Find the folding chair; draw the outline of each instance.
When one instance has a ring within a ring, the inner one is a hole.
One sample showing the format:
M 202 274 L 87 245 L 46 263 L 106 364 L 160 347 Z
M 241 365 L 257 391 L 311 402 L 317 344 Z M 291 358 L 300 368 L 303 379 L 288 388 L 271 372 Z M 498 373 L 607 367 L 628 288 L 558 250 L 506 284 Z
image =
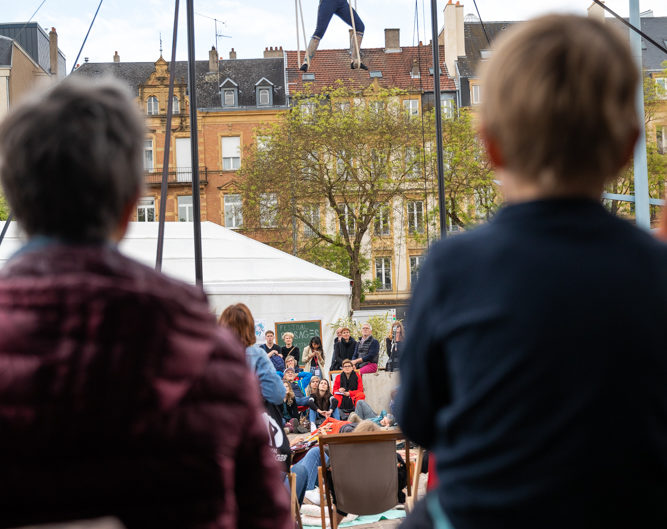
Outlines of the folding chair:
M 408 461 L 406 461 L 408 468 L 410 471 L 408 475 L 408 482 L 411 483 L 412 493 L 407 495 L 406 500 L 406 511 L 412 510 L 416 501 L 418 492 L 422 465 L 423 461 L 424 451 L 423 447 L 418 447 L 417 457 L 414 466 Z
M 290 505 L 292 517 L 295 523 L 295 526 L 299 529 L 303 529 L 303 526 L 300 511 L 300 507 L 297 496 L 296 491 L 296 475 L 290 471 L 288 479 L 290 488 Z
M 332 507 L 332 495 L 326 475 L 325 447 L 328 447 L 331 478 L 336 499 L 336 507 L 342 511 L 360 515 L 376 514 L 384 512 L 397 504 L 398 486 L 396 441 L 405 439 L 405 435 L 398 430 L 361 433 L 333 434 L 319 437 L 321 463 L 320 472 L 320 490 L 324 489 L 321 500 L 321 513 L 322 527 L 325 527 L 325 498 L 332 529 L 337 527 Z M 406 439 L 406 460 L 409 461 L 409 443 Z M 408 496 L 411 496 L 411 483 L 408 479 Z

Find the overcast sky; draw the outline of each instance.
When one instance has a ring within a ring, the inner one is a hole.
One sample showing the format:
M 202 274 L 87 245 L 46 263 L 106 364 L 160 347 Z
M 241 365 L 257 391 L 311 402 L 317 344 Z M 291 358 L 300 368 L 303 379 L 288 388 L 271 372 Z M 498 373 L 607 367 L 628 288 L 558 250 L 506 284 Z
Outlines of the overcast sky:
M 197 59 L 207 59 L 207 52 L 215 42 L 215 23 L 213 19 L 218 19 L 218 32 L 228 37 L 218 37 L 219 54 L 227 59 L 230 48 L 235 48 L 239 58 L 261 57 L 265 47 L 274 46 L 296 49 L 296 21 L 294 0 L 194 0 Z M 164 57 L 169 61 L 171 50 L 174 2 L 166 0 L 104 0 L 80 59 L 81 64 L 87 56 L 91 62 L 110 62 L 115 50 L 123 61 L 155 61 L 159 56 L 161 33 Z M 401 45 L 411 45 L 419 40 L 430 41 L 430 0 L 357 0 L 358 11 L 366 26 L 365 47 L 379 47 L 384 44 L 384 28 L 401 28 Z M 55 27 L 59 36 L 59 47 L 66 54 L 68 72 L 79 51 L 99 0 L 47 0 L 33 19 L 45 28 Z M 592 0 L 476 0 L 483 21 L 521 20 L 548 12 L 563 11 L 584 14 Z M 3 5 L 0 14 L 1 22 L 26 22 L 43 0 L 0 0 Z M 334 16 L 321 47 L 332 48 L 346 47 L 348 26 Z M 187 59 L 185 0 L 181 0 L 177 53 L 177 60 Z M 311 35 L 315 26 L 318 0 L 301 0 L 307 38 Z M 640 0 L 640 10 L 653 9 L 655 16 L 667 16 L 667 0 Z M 607 6 L 627 17 L 629 0 L 607 0 Z M 442 12 L 446 1 L 438 0 L 438 26 L 442 25 Z M 465 14 L 475 12 L 472 0 L 464 0 Z M 419 36 L 415 33 L 418 19 Z M 303 37 L 299 29 L 303 50 Z

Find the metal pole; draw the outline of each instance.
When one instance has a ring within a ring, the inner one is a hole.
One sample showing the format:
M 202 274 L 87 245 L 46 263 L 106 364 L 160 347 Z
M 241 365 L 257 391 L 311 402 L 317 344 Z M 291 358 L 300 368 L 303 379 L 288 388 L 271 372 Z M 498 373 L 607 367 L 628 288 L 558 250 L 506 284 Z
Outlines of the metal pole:
M 650 216 L 647 159 L 645 127 L 643 83 L 642 53 L 641 36 L 635 31 L 629 29 L 629 36 L 632 52 L 639 69 L 640 77 L 640 82 L 637 89 L 636 104 L 639 120 L 640 134 L 634 150 L 634 188 L 636 225 L 650 230 Z M 630 0 L 629 4 L 630 18 L 630 24 L 641 30 L 641 23 L 639 11 L 639 0 Z
M 188 85 L 190 100 L 190 113 L 192 173 L 192 186 L 194 242 L 195 271 L 196 283 L 199 287 L 203 286 L 201 234 L 201 218 L 199 166 L 198 147 L 197 110 L 195 65 L 194 18 L 193 0 L 186 0 L 188 45 Z
M 446 237 L 447 233 L 446 220 L 447 222 L 445 199 L 444 166 L 443 156 L 442 119 L 440 93 L 440 69 L 437 18 L 437 0 L 431 0 L 432 43 L 434 72 L 434 88 L 436 131 L 436 141 L 438 181 L 438 191 L 439 195 L 438 199 L 440 216 L 440 222 L 441 238 Z
M 179 0 L 175 0 L 174 28 L 173 31 L 170 78 L 168 92 L 167 116 L 166 125 L 162 176 L 159 215 L 159 219 L 156 261 L 156 270 L 161 272 L 163 254 L 164 232 L 166 212 L 166 206 L 168 182 L 169 159 L 171 135 L 171 128 L 173 113 L 173 100 L 176 58 L 177 33 L 178 27 Z
M 7 231 L 12 221 L 13 217 L 13 212 L 10 211 L 10 212 L 5 222 L 1 233 L 0 234 L 0 245 L 1 245 L 3 241 Z

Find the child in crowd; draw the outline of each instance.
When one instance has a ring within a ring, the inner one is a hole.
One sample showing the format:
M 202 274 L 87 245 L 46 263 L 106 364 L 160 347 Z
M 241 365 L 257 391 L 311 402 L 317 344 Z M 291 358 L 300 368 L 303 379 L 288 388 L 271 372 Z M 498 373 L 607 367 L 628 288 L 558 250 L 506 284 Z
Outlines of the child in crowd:
M 340 420 L 340 413 L 338 409 L 338 403 L 331 393 L 328 380 L 324 378 L 319 381 L 317 392 L 311 395 L 309 402 L 310 411 L 309 412 L 309 418 L 311 425 L 311 431 L 314 431 L 326 418 L 331 417 Z
M 482 139 L 506 203 L 486 225 L 435 243 L 422 266 L 409 311 L 410 326 L 401 363 L 401 384 L 397 399 L 397 416 L 401 429 L 413 441 L 431 450 L 437 462 L 438 489 L 412 510 L 403 529 L 450 526 L 465 529 L 667 528 L 667 360 L 664 329 L 667 306 L 667 247 L 645 231 L 608 212 L 601 202 L 602 191 L 628 163 L 641 128 L 635 99 L 642 83 L 626 39 L 610 21 L 566 15 L 552 15 L 516 24 L 501 33 L 488 60 L 481 61 L 484 96 L 478 116 Z

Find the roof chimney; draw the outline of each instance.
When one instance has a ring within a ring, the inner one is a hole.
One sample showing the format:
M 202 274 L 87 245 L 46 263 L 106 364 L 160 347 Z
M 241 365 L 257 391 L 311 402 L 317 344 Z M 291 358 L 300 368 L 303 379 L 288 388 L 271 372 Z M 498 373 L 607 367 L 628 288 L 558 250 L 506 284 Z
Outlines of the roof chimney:
M 464 19 L 463 6 L 458 2 L 455 4 L 449 0 L 444 9 L 444 27 L 443 32 L 438 40 L 438 45 L 444 45 L 444 60 L 449 72 L 455 72 L 455 62 L 459 56 L 465 56 Z
M 282 45 L 280 48 L 276 47 L 265 48 L 263 56 L 265 58 L 283 58 L 283 50 Z
M 602 22 L 604 22 L 605 17 L 605 13 L 603 8 L 598 4 L 594 2 L 589 6 L 587 10 L 589 19 L 590 18 L 596 19 Z
M 209 66 L 208 73 L 218 73 L 219 69 L 218 54 L 214 45 L 209 52 Z
M 229 59 L 231 60 L 235 60 L 237 57 L 236 50 L 235 52 L 234 48 L 231 48 L 231 50 L 229 53 Z
M 396 28 L 387 28 L 384 30 L 385 36 L 385 53 L 400 52 L 400 29 Z
M 120 58 L 118 53 L 116 50 L 113 57 L 113 61 L 114 63 L 118 63 L 120 62 Z
M 52 76 L 58 76 L 58 38 L 56 30 L 52 27 L 49 33 L 50 62 L 50 72 Z

